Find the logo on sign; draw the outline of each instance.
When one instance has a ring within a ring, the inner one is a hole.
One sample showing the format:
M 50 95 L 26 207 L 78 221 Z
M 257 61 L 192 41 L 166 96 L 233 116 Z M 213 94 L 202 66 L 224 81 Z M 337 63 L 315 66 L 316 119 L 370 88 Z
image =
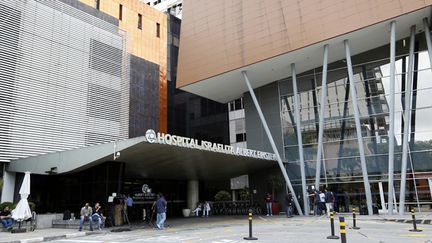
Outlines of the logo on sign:
M 146 139 L 149 143 L 155 143 L 156 141 L 157 140 L 155 131 L 151 129 L 147 130 L 145 135 Z

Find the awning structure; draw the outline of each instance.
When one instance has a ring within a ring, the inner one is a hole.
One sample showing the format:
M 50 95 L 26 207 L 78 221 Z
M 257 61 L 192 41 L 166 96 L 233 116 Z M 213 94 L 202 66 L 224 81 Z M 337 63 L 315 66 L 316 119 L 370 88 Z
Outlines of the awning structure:
M 426 7 L 394 18 L 388 19 L 379 23 L 369 26 L 341 35 L 291 51 L 280 55 L 274 56 L 258 62 L 221 73 L 192 83 L 181 85 L 180 89 L 223 103 L 231 101 L 241 97 L 248 90 L 243 80 L 242 71 L 247 71 L 251 84 L 252 88 L 258 88 L 284 78 L 290 77 L 292 75 L 289 67 L 291 63 L 295 63 L 298 74 L 322 66 L 322 49 L 325 44 L 329 45 L 329 51 L 328 64 L 345 58 L 345 52 L 343 43 L 345 39 L 350 39 L 351 54 L 354 55 L 388 44 L 389 40 L 389 26 L 391 21 L 397 21 L 396 32 L 396 41 L 410 36 L 410 26 L 415 24 L 419 27 L 418 31 L 422 31 L 422 22 L 424 17 L 430 17 L 430 7 Z
M 174 179 L 203 179 L 208 180 L 229 178 L 241 175 L 256 172 L 268 168 L 276 166 L 276 161 L 263 159 L 252 157 L 177 146 L 164 144 L 147 142 L 144 136 L 135 138 L 70 150 L 37 156 L 13 161 L 8 165 L 7 170 L 11 172 L 22 172 L 29 171 L 33 174 L 49 174 L 54 173 L 58 174 L 76 172 L 89 168 L 108 161 L 113 161 L 115 152 L 120 152 L 120 156 L 114 160 L 117 162 L 124 162 L 126 166 L 126 176 L 130 177 L 145 178 Z

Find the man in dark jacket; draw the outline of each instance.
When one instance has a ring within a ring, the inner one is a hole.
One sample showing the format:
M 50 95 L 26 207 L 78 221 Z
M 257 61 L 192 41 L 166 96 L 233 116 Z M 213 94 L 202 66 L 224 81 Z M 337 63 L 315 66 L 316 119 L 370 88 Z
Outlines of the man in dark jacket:
M 157 198 L 157 200 L 155 204 L 157 213 L 156 225 L 159 229 L 163 230 L 164 228 L 164 223 L 166 219 L 166 213 L 167 203 L 165 199 L 161 193 L 158 193 Z
M 325 202 L 327 214 L 327 217 L 330 217 L 330 212 L 333 211 L 334 196 L 333 192 L 332 192 L 326 188 L 325 191 Z
M 293 217 L 293 210 L 292 206 L 293 200 L 292 194 L 290 192 L 286 195 L 285 202 L 286 200 L 287 210 L 287 216 L 288 218 Z
M 6 206 L 0 213 L 0 217 L 2 225 L 7 229 L 10 230 L 12 229 L 13 221 L 12 217 L 11 212 L 8 206 Z

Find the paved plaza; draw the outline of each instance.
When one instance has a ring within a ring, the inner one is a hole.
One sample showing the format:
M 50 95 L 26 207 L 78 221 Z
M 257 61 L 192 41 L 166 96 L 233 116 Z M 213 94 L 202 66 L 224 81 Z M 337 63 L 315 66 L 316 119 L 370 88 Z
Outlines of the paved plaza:
M 59 239 L 51 238 L 52 243 L 72 243 L 133 242 L 201 242 L 224 243 L 247 242 L 242 238 L 248 236 L 248 227 L 246 218 L 238 216 L 234 217 L 225 217 L 196 218 L 184 219 L 172 219 L 167 222 L 168 226 L 166 230 L 158 230 L 145 225 L 134 225 L 131 231 L 111 232 L 112 228 L 86 235 L 73 230 L 67 230 L 68 236 Z M 288 219 L 282 216 L 268 217 L 254 217 L 253 226 L 253 236 L 257 237 L 259 242 L 340 242 L 340 240 L 330 240 L 325 238 L 330 235 L 329 220 L 325 217 L 296 217 Z M 372 242 L 381 243 L 385 242 L 394 243 L 432 243 L 432 225 L 421 224 L 417 226 L 424 231 L 416 233 L 409 231 L 413 224 L 390 222 L 378 217 L 359 216 L 358 225 L 362 228 L 358 230 L 350 229 L 352 223 L 347 215 L 347 242 L 360 243 Z M 24 239 L 25 235 L 20 234 L 18 239 L 9 238 L 9 241 L 34 242 L 38 240 Z M 336 235 L 339 235 L 339 229 L 336 227 Z M 5 238 L 1 237 L 0 242 L 4 242 Z

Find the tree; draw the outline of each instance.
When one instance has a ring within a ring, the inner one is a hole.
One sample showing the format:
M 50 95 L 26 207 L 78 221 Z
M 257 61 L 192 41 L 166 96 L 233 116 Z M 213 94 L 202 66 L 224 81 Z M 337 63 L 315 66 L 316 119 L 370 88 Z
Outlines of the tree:
M 223 190 L 219 191 L 214 197 L 216 202 L 217 201 L 230 201 L 231 199 L 231 194 L 226 191 Z
M 275 174 L 274 175 L 270 175 L 268 178 L 268 181 L 272 189 L 272 195 L 274 196 L 276 192 L 283 188 L 285 184 L 283 179 L 281 175 Z

